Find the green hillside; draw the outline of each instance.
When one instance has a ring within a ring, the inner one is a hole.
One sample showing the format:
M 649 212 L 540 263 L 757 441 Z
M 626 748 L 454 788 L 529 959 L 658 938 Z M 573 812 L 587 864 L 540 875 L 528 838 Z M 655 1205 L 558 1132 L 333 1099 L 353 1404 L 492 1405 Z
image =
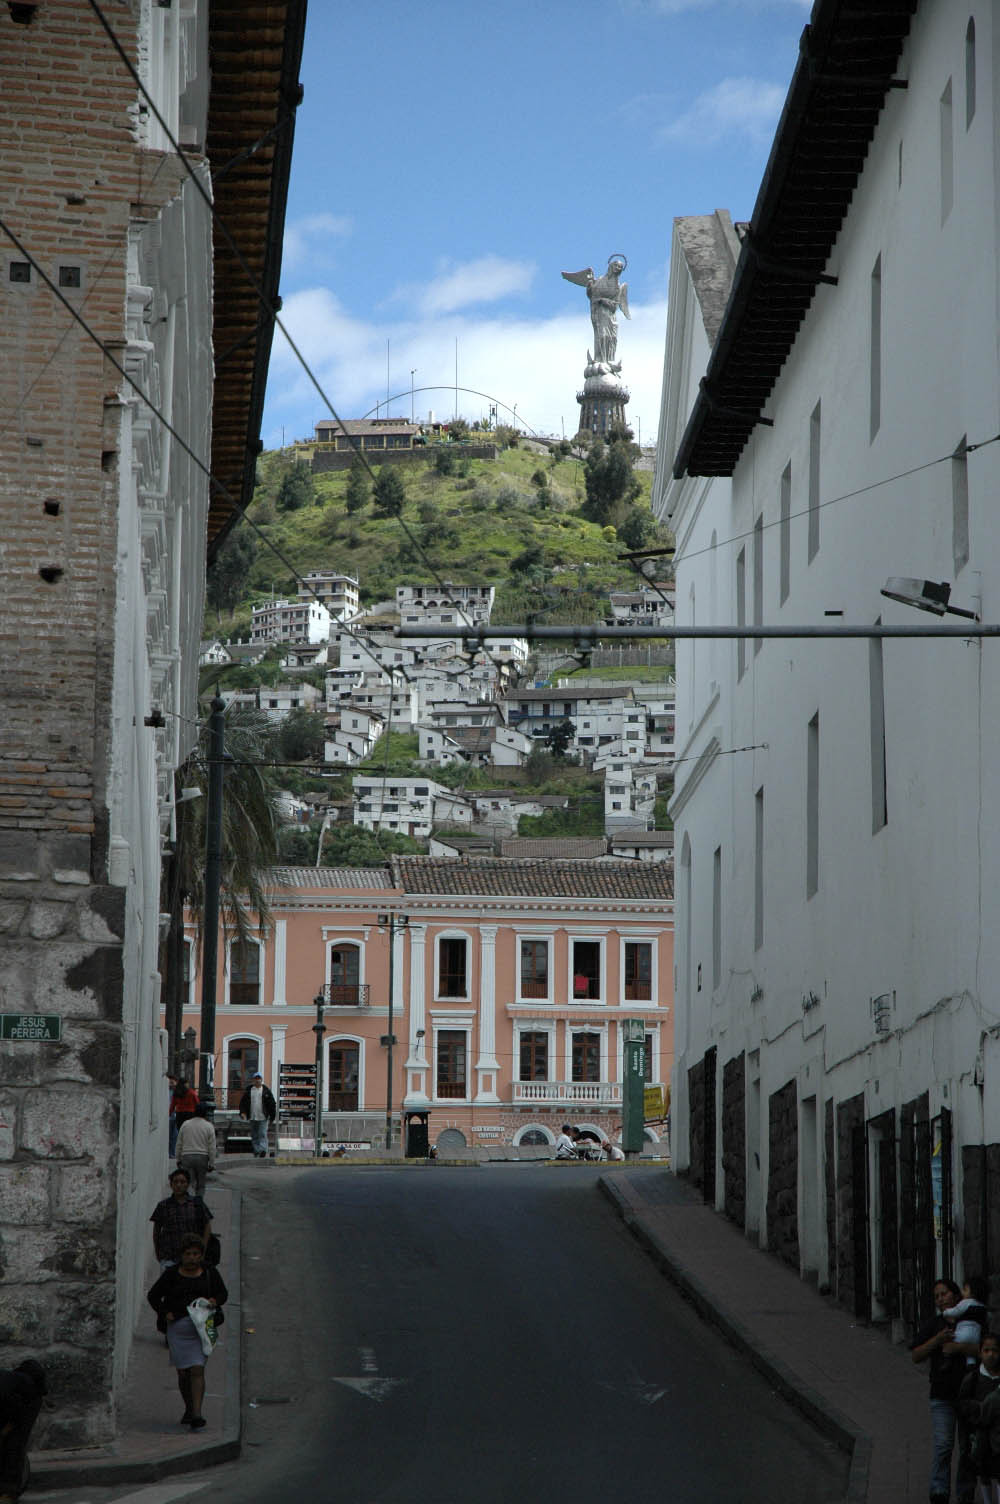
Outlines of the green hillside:
M 401 516 L 378 516 L 372 498 L 349 510 L 349 471 L 313 476 L 305 461 L 312 457 L 308 449 L 264 453 L 259 461 L 259 480 L 249 515 L 288 560 L 290 569 L 244 524 L 240 524 L 210 575 L 206 635 L 246 636 L 250 625 L 250 605 L 271 596 L 290 597 L 297 591 L 293 571 L 333 568 L 359 577 L 364 605 L 392 598 L 396 585 L 443 579 L 496 586 L 495 624 L 517 620 L 532 612 L 551 622 L 588 622 L 605 615 L 607 590 L 632 587 L 636 575 L 615 557 L 624 547 L 645 545 L 620 541 L 614 528 L 586 520 L 580 511 L 586 500 L 583 460 L 519 448 L 501 450 L 496 461 L 467 458 L 455 444 L 428 447 L 427 458 L 390 468 L 402 478 L 406 493 Z M 627 534 L 653 528 L 649 509 L 650 471 L 635 473 L 641 489 L 633 504 L 619 505 L 617 515 Z M 450 451 L 445 463 L 437 457 L 442 446 Z M 437 473 L 444 463 L 452 465 L 451 474 Z M 369 477 L 361 489 L 371 491 Z

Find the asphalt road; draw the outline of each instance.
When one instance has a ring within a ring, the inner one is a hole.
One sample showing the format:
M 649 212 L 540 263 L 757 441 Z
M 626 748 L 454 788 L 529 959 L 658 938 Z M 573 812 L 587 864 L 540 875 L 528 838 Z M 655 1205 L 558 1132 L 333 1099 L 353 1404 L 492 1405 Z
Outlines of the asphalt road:
M 499 1165 L 465 1169 L 332 1168 L 256 1171 L 244 1181 L 245 1450 L 243 1458 L 147 1498 L 204 1498 L 218 1504 L 556 1504 L 608 1504 L 627 1499 L 669 1499 L 672 1504 L 766 1504 L 806 1496 L 814 1504 L 843 1498 L 847 1460 L 772 1392 L 759 1375 L 692 1312 L 641 1251 L 595 1187 L 599 1168 Z M 146 1499 L 141 1491 L 90 1491 L 87 1497 Z

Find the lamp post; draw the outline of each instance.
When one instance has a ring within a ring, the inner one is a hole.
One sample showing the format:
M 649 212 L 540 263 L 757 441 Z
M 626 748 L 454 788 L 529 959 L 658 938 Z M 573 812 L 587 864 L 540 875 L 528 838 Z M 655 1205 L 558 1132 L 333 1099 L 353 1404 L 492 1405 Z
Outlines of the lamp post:
M 414 421 L 414 389 L 413 378 L 417 368 L 412 368 L 410 372 L 411 378 L 411 425 Z
M 322 1128 L 322 1043 L 325 1032 L 324 1015 L 325 995 L 321 991 L 314 999 L 317 1012 L 316 1021 L 312 1027 L 316 1037 L 315 1050 L 314 1131 L 314 1151 L 317 1159 L 321 1158 L 323 1137 Z
M 394 1032 L 395 936 L 397 928 L 405 928 L 408 924 L 408 916 L 393 912 L 379 914 L 376 919 L 380 927 L 388 929 L 390 942 L 389 969 L 388 1032 L 380 1041 L 386 1046 L 387 1075 L 386 1102 L 385 1148 L 387 1153 L 391 1151 L 392 1138 L 393 1060 Z

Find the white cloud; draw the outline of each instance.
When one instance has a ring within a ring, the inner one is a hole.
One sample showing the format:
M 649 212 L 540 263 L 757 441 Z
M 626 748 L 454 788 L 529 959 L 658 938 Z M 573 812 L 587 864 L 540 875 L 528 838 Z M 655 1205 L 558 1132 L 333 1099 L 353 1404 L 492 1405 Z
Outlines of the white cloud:
M 534 263 L 508 259 L 490 254 L 465 263 L 441 262 L 437 275 L 427 283 L 404 285 L 396 288 L 387 301 L 391 304 L 405 302 L 422 317 L 455 313 L 472 306 L 496 302 L 512 295 L 523 295 L 529 291 L 537 269 Z
M 339 216 L 324 212 L 306 216 L 286 223 L 282 248 L 283 268 L 294 269 L 309 261 L 314 264 L 318 262 L 325 264 L 330 260 L 326 250 L 330 242 L 348 238 L 353 232 L 353 222 L 349 216 Z
M 689 108 L 658 132 L 659 141 L 704 146 L 715 145 L 725 138 L 737 135 L 745 136 L 757 143 L 766 144 L 773 134 L 786 95 L 784 87 L 756 79 L 744 77 L 724 79 L 696 98 Z
M 455 343 L 458 339 L 458 384 L 484 396 L 458 392 L 458 412 L 471 420 L 487 413 L 490 397 L 500 402 L 500 419 L 509 421 L 516 405 L 518 424 L 546 434 L 575 433 L 579 421 L 575 393 L 582 387 L 584 362 L 593 335 L 583 298 L 578 310 L 530 320 L 505 314 L 488 316 L 436 314 L 417 318 L 370 322 L 352 318 L 328 290 L 314 289 L 287 296 L 282 317 L 340 416 L 356 418 L 385 403 L 387 340 L 389 347 L 391 414 L 410 416 L 410 373 L 413 369 L 415 416 L 449 417 L 455 411 Z M 619 353 L 632 398 L 627 411 L 633 428 L 640 426 L 644 443 L 654 441 L 662 378 L 666 309 L 664 300 L 633 304 L 631 321 L 619 320 Z M 269 449 L 290 439 L 312 437 L 316 422 L 330 415 L 280 333 L 276 330 L 262 438 Z

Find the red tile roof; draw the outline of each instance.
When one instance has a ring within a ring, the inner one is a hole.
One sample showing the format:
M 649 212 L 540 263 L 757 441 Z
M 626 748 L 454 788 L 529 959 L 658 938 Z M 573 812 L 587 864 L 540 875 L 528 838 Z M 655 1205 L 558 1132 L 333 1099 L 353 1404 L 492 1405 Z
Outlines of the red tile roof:
M 651 901 L 673 901 L 673 864 L 602 861 L 529 860 L 504 858 L 474 858 L 393 857 L 391 866 L 398 885 L 408 894 L 469 895 L 483 897 L 508 896 L 532 898 L 593 898 L 605 900 L 612 906 L 617 902 Z

